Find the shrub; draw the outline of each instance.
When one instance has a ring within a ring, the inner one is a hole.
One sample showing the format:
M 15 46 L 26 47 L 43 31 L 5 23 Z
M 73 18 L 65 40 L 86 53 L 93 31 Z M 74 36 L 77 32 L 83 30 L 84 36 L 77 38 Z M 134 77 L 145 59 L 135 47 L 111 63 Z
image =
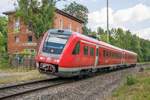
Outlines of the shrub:
M 4 67 L 4 69 L 8 67 L 9 67 L 9 62 L 8 64 L 9 60 L 8 62 L 9 57 L 8 59 L 8 54 L 4 53 L 5 54 L 0 54 L 0 69 L 3 69 Z
M 132 75 L 128 75 L 130 76 L 127 76 L 126 84 L 130 86 L 131 85 L 135 85 L 133 84 L 137 83 L 137 79 Z

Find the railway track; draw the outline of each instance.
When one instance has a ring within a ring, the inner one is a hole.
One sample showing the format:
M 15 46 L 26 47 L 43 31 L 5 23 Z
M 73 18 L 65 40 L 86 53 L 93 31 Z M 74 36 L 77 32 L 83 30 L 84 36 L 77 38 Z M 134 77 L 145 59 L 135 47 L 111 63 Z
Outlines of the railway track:
M 11 98 L 19 95 L 27 93 L 32 92 L 39 90 L 44 89 L 51 87 L 53 87 L 67 83 L 73 82 L 75 80 L 71 79 L 67 80 L 69 79 L 56 78 L 52 78 L 54 79 L 48 79 L 36 81 L 30 82 L 19 84 L 13 85 L 2 87 L 0 87 L 0 100 Z
M 57 78 L 47 79 L 41 80 L 29 82 L 24 83 L 20 84 L 11 85 L 3 87 L 0 87 L 0 100 L 14 97 L 19 95 L 24 94 L 31 92 L 33 92 L 39 90 L 45 89 L 51 87 L 53 87 L 67 83 L 69 83 L 81 80 L 83 79 L 77 79 L 71 78 L 67 79 L 61 78 L 55 77 Z M 99 71 L 99 72 L 94 74 L 94 76 L 100 75 L 103 74 L 103 75 L 114 71 L 121 70 L 123 69 L 121 68 L 113 70 L 105 70 Z M 139 67 L 146 64 L 137 64 L 136 68 L 137 67 Z M 122 68 L 125 69 L 127 68 Z

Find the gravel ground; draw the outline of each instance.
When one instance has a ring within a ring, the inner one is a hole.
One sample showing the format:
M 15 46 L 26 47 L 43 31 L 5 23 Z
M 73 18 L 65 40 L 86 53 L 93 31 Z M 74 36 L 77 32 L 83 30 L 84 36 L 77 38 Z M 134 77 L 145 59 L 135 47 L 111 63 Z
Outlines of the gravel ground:
M 138 72 L 139 68 L 136 67 L 136 68 L 125 69 L 120 71 L 111 72 L 111 73 L 104 74 L 97 76 L 85 79 L 75 82 L 59 86 L 51 88 L 50 88 L 43 90 L 37 91 L 33 93 L 29 93 L 12 99 L 13 100 L 49 100 L 109 100 L 109 96 L 110 97 L 113 90 L 114 90 L 124 82 L 126 76 L 130 74 L 134 74 Z

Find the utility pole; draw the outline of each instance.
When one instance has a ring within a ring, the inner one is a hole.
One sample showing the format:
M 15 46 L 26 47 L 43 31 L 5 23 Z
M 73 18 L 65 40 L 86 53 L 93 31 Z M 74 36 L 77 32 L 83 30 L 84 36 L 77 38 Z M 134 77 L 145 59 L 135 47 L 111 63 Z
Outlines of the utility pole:
M 109 34 L 110 36 L 109 29 L 109 1 L 107 0 L 107 41 L 109 44 Z

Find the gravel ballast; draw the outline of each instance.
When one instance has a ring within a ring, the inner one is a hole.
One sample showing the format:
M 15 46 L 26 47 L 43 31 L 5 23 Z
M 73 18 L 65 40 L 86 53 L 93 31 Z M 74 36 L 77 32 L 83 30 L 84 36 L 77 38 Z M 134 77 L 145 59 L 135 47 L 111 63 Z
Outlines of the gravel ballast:
M 20 100 L 109 100 L 109 96 L 110 97 L 113 90 L 114 90 L 124 82 L 127 75 L 138 73 L 139 67 L 134 67 L 136 68 L 130 68 L 122 70 L 112 72 L 103 74 L 89 78 L 78 81 L 71 83 L 66 84 L 51 88 L 50 88 L 43 90 L 37 91 L 33 93 L 24 94 L 24 95 L 13 98 L 13 100 L 15 99 Z

